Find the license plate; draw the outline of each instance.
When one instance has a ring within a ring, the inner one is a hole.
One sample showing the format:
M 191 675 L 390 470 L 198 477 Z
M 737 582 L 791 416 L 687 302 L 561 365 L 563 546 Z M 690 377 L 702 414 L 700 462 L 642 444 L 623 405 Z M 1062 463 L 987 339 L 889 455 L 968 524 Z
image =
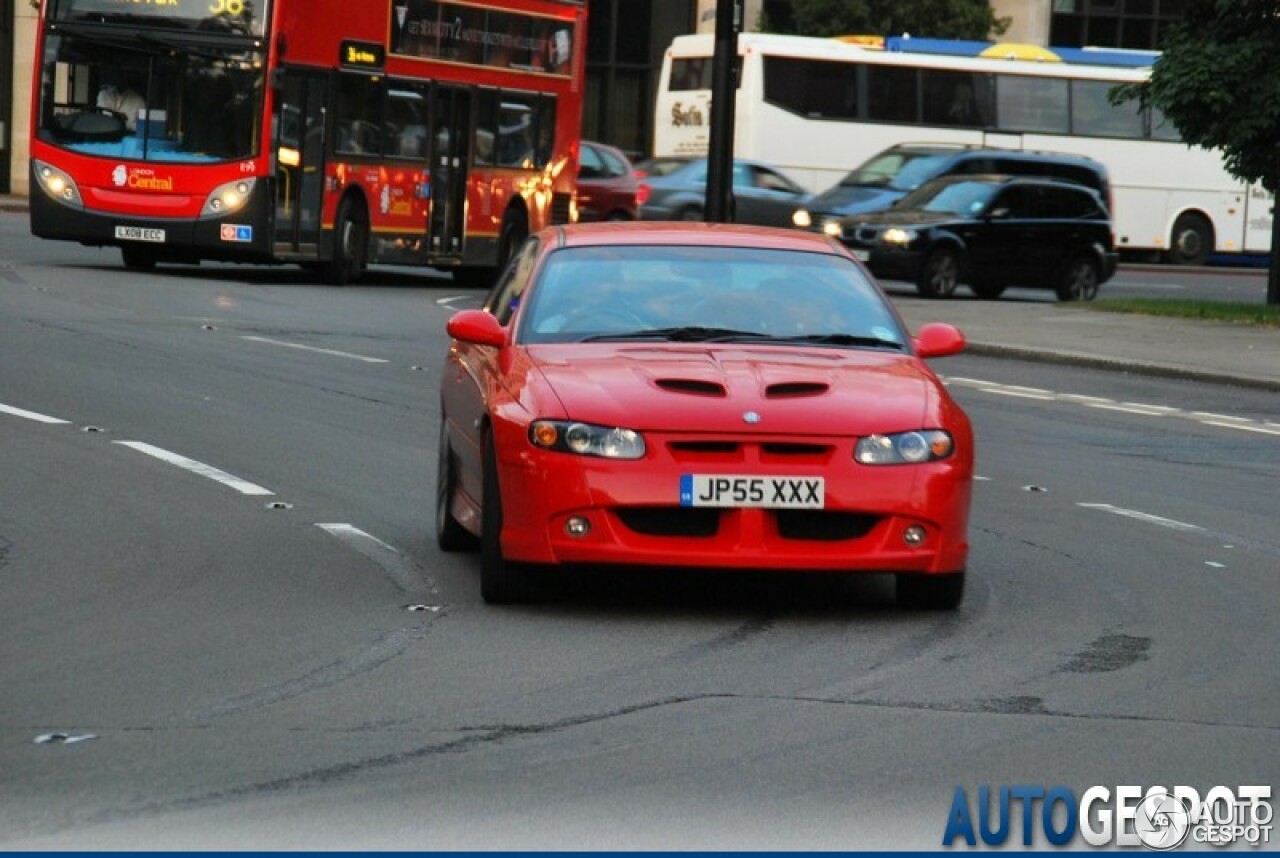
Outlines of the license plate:
M 165 230 L 161 229 L 118 225 L 114 228 L 114 235 L 116 239 L 147 242 L 162 243 L 166 241 Z
M 853 254 L 858 261 L 865 262 L 869 261 L 870 252 L 862 249 L 853 249 Z
M 825 482 L 823 477 L 759 476 L 749 475 L 709 475 L 685 474 L 680 477 L 679 505 L 693 507 L 813 509 L 822 509 L 825 503 Z

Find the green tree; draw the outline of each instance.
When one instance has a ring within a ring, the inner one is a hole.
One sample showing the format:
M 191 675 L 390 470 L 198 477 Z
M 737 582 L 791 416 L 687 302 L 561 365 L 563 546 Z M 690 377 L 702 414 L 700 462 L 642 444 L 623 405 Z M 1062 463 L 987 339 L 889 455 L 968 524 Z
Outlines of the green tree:
M 1136 100 L 1159 109 L 1189 145 L 1222 151 L 1226 170 L 1243 181 L 1257 182 L 1274 195 L 1280 188 L 1280 0 L 1188 0 L 1184 16 L 1167 30 L 1148 83 L 1120 86 L 1110 94 L 1113 104 Z M 1273 216 L 1271 265 L 1268 279 L 1267 304 L 1280 304 L 1280 248 L 1280 218 Z
M 996 19 L 988 0 L 793 0 L 787 20 L 774 20 L 762 15 L 761 30 L 819 37 L 858 34 L 886 36 L 907 33 L 923 37 L 986 40 L 993 34 L 1003 33 L 1008 27 L 1008 19 Z

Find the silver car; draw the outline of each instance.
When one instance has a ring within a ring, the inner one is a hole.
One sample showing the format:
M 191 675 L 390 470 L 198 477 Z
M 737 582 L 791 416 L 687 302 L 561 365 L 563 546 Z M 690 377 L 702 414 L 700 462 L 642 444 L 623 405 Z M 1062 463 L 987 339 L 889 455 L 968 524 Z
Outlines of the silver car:
M 739 159 L 733 165 L 734 223 L 782 227 L 790 227 L 793 212 L 810 198 L 808 192 L 776 169 L 761 163 Z M 660 159 L 662 169 L 646 170 L 646 162 L 637 163 L 637 171 L 645 174 L 641 181 L 649 187 L 649 194 L 641 209 L 641 220 L 675 220 L 700 221 L 704 219 L 707 169 L 707 159 L 690 159 L 681 163 L 673 163 L 671 158 Z

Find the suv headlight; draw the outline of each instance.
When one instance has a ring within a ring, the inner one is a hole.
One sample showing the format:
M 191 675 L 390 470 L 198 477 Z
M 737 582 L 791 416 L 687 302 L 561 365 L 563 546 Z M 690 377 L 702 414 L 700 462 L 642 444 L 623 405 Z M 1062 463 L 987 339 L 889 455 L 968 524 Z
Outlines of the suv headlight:
M 792 221 L 794 226 L 800 228 L 809 228 L 813 222 L 809 212 L 804 209 L 797 209 L 792 216 Z
M 842 224 L 838 219 L 832 218 L 824 221 L 822 225 L 822 232 L 826 235 L 835 238 L 840 238 L 843 232 Z
M 917 238 L 919 234 L 917 230 L 893 227 L 886 229 L 882 235 L 882 240 L 885 244 L 908 245 Z
M 953 438 L 946 431 L 934 429 L 891 434 L 876 434 L 859 439 L 855 447 L 854 459 L 865 465 L 912 464 L 934 461 L 948 457 L 954 450 Z
M 256 178 L 244 178 L 223 184 L 214 189 L 207 198 L 202 210 L 201 217 L 206 218 L 220 217 L 234 213 L 244 207 L 248 202 L 256 182 Z
M 636 431 L 618 427 L 606 427 L 572 421 L 538 420 L 531 424 L 529 432 L 530 442 L 539 448 L 581 455 L 612 459 L 640 459 L 645 455 L 646 449 L 643 437 Z

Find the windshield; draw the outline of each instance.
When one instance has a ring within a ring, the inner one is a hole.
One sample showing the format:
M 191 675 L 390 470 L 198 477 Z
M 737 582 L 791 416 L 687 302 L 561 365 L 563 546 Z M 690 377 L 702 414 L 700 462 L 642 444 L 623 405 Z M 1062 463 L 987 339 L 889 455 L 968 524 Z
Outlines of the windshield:
M 201 32 L 256 36 L 263 36 L 269 15 L 269 3 L 265 0 L 169 0 L 142 2 L 138 0 L 50 0 L 49 21 L 99 23 L 130 26 L 160 27 L 178 30 L 197 30 Z
M 901 199 L 896 208 L 904 210 L 924 210 L 933 212 L 957 214 L 971 217 L 979 215 L 999 190 L 999 186 L 988 182 L 973 180 L 952 181 L 943 180 L 930 183 Z
M 841 182 L 841 186 L 861 186 L 884 187 L 902 191 L 910 191 L 939 174 L 947 156 L 905 152 L 888 152 L 879 154 L 852 171 Z
M 256 154 L 260 138 L 265 56 L 260 52 L 184 44 L 181 50 L 155 36 L 131 33 L 129 38 L 65 34 L 48 36 L 41 83 L 39 138 L 79 152 L 113 158 L 161 162 L 211 162 L 246 159 Z
M 594 339 L 666 339 L 676 341 L 757 342 L 830 340 L 823 344 L 884 346 L 901 350 L 907 340 L 885 300 L 855 263 L 845 257 L 811 252 L 732 247 L 653 245 L 562 248 L 548 256 L 532 285 L 529 302 L 520 323 L 519 341 L 528 343 L 573 342 Z

